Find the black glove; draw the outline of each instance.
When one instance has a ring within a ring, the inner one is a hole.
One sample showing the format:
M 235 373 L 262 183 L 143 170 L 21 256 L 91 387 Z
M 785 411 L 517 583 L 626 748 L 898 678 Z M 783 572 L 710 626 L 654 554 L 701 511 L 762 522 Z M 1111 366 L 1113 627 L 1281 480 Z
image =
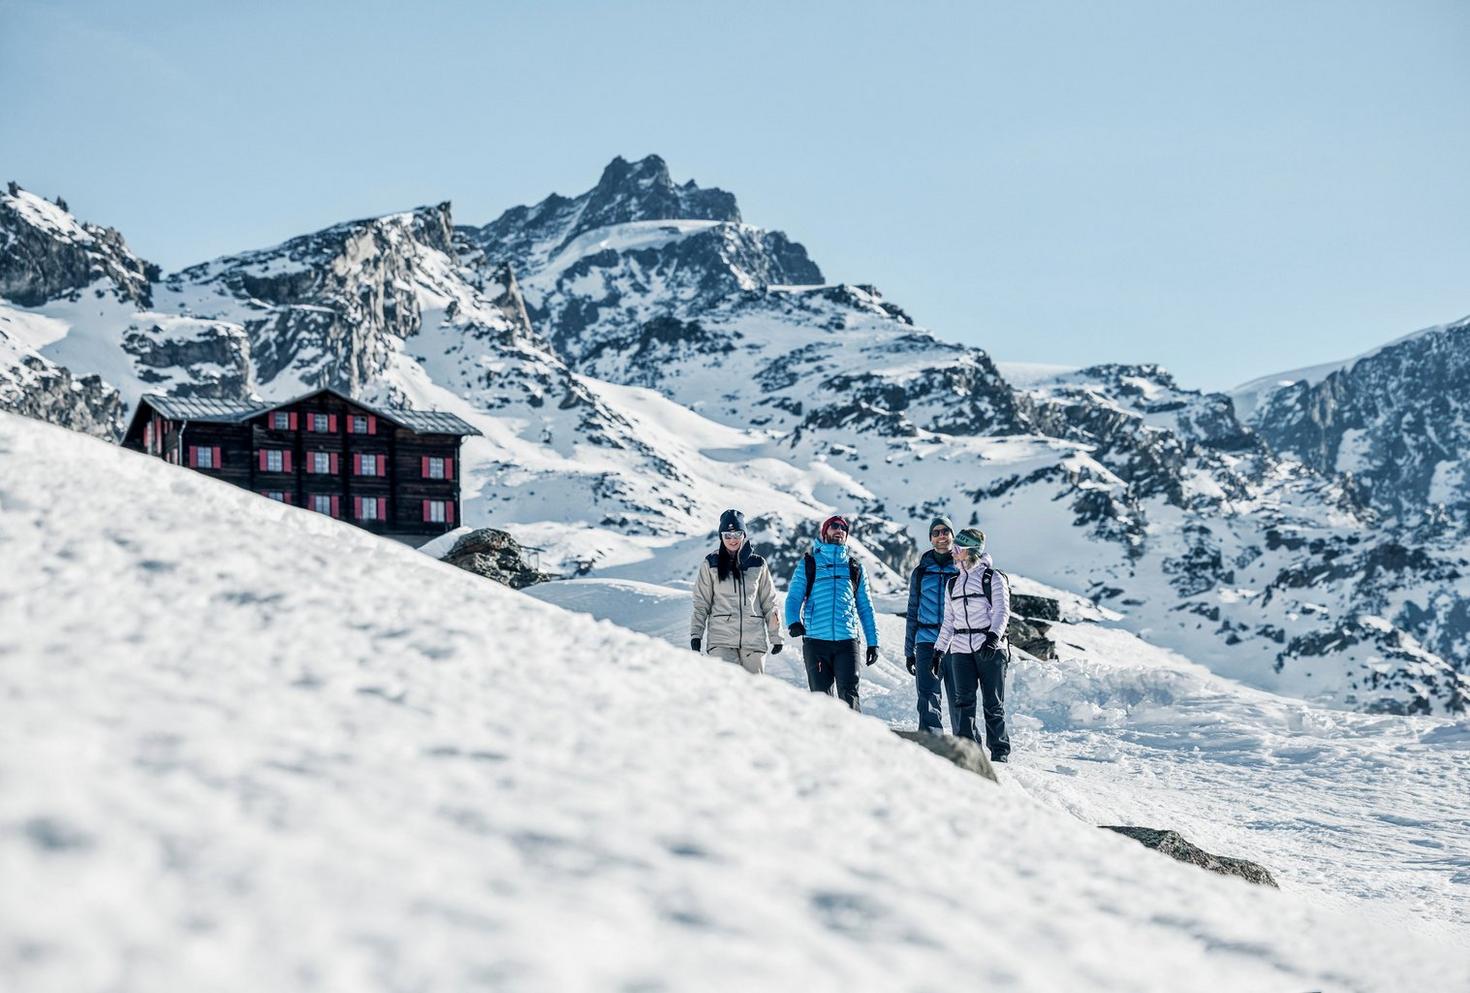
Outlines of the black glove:
M 794 638 L 804 636 L 805 632 L 804 626 L 799 620 L 798 622 L 791 624 L 788 629 L 789 635 Z
M 876 645 L 868 645 L 866 651 L 866 665 L 871 666 L 875 664 L 878 658 L 878 649 Z
M 931 668 L 931 674 L 937 678 L 940 674 L 944 657 L 941 653 L 935 652 L 932 657 Z
M 987 634 L 982 646 L 982 650 L 989 652 L 993 652 L 998 650 L 1000 639 L 998 634 L 993 631 Z
M 781 653 L 784 644 L 780 642 L 776 642 L 771 649 L 771 654 L 776 655 Z
M 691 649 L 698 652 L 701 650 L 702 639 L 698 637 L 691 638 Z
M 906 657 L 905 663 L 907 670 L 910 675 L 916 675 L 917 669 L 917 661 L 916 656 L 910 655 Z

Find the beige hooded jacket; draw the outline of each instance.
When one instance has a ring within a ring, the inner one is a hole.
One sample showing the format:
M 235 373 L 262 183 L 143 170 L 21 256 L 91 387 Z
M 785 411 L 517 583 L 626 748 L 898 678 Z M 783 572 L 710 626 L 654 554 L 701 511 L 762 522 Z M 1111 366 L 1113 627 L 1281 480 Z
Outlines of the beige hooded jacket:
M 691 638 L 702 638 L 702 649 L 733 648 L 744 651 L 766 651 L 769 644 L 781 644 L 780 611 L 769 568 L 762 557 L 754 554 L 747 543 L 738 552 L 741 567 L 738 573 L 732 570 L 723 581 L 718 578 L 718 551 L 702 560 L 694 576 L 692 597 Z

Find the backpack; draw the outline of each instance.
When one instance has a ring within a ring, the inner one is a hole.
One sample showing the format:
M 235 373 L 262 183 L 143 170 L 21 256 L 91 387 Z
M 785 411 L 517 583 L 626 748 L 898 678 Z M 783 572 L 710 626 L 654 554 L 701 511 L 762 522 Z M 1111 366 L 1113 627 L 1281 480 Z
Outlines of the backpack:
M 982 574 L 982 593 L 993 609 L 994 604 L 992 582 L 993 574 L 999 571 L 988 567 Z M 952 597 L 953 586 L 959 575 L 953 575 L 947 580 L 946 589 L 947 596 Z M 999 572 L 1005 581 L 1009 583 L 1009 576 L 1003 572 Z M 810 590 L 810 579 L 808 588 Z
M 816 565 L 814 557 L 811 553 L 806 553 L 803 558 L 806 583 L 804 600 L 810 598 L 816 575 Z M 850 580 L 855 596 L 860 584 L 861 572 L 861 566 L 850 558 L 848 562 Z

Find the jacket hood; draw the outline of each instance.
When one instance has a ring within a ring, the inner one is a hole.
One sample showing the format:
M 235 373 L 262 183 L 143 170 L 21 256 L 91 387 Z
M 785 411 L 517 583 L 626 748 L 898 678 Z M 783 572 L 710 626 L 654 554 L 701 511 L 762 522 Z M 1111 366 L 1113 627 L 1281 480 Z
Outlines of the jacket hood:
M 846 562 L 849 557 L 849 546 L 823 542 L 819 540 L 813 544 L 813 556 L 820 562 L 839 563 Z
M 953 552 L 944 553 L 942 561 L 939 554 L 932 548 L 925 551 L 921 556 L 919 563 L 920 566 L 949 565 L 955 563 Z
M 979 557 L 978 562 L 978 566 L 982 568 L 993 568 L 993 561 L 989 552 L 984 552 Z M 968 571 L 975 571 L 972 569 Z

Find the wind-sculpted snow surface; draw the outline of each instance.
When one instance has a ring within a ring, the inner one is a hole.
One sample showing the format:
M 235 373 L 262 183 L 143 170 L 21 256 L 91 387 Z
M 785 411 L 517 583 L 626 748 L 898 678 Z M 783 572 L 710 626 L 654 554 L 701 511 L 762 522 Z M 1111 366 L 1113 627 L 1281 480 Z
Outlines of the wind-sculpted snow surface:
M 970 982 L 1012 990 L 1389 989 L 1409 975 L 1420 988 L 1453 990 L 1466 982 L 1462 934 L 1430 933 L 1405 918 L 1325 906 L 1306 893 L 1262 890 L 1183 866 L 940 762 L 837 704 L 537 602 L 349 527 L 36 422 L 0 414 L 0 695 L 7 701 L 0 741 L 0 984 L 18 990 L 504 989 L 930 989 Z

